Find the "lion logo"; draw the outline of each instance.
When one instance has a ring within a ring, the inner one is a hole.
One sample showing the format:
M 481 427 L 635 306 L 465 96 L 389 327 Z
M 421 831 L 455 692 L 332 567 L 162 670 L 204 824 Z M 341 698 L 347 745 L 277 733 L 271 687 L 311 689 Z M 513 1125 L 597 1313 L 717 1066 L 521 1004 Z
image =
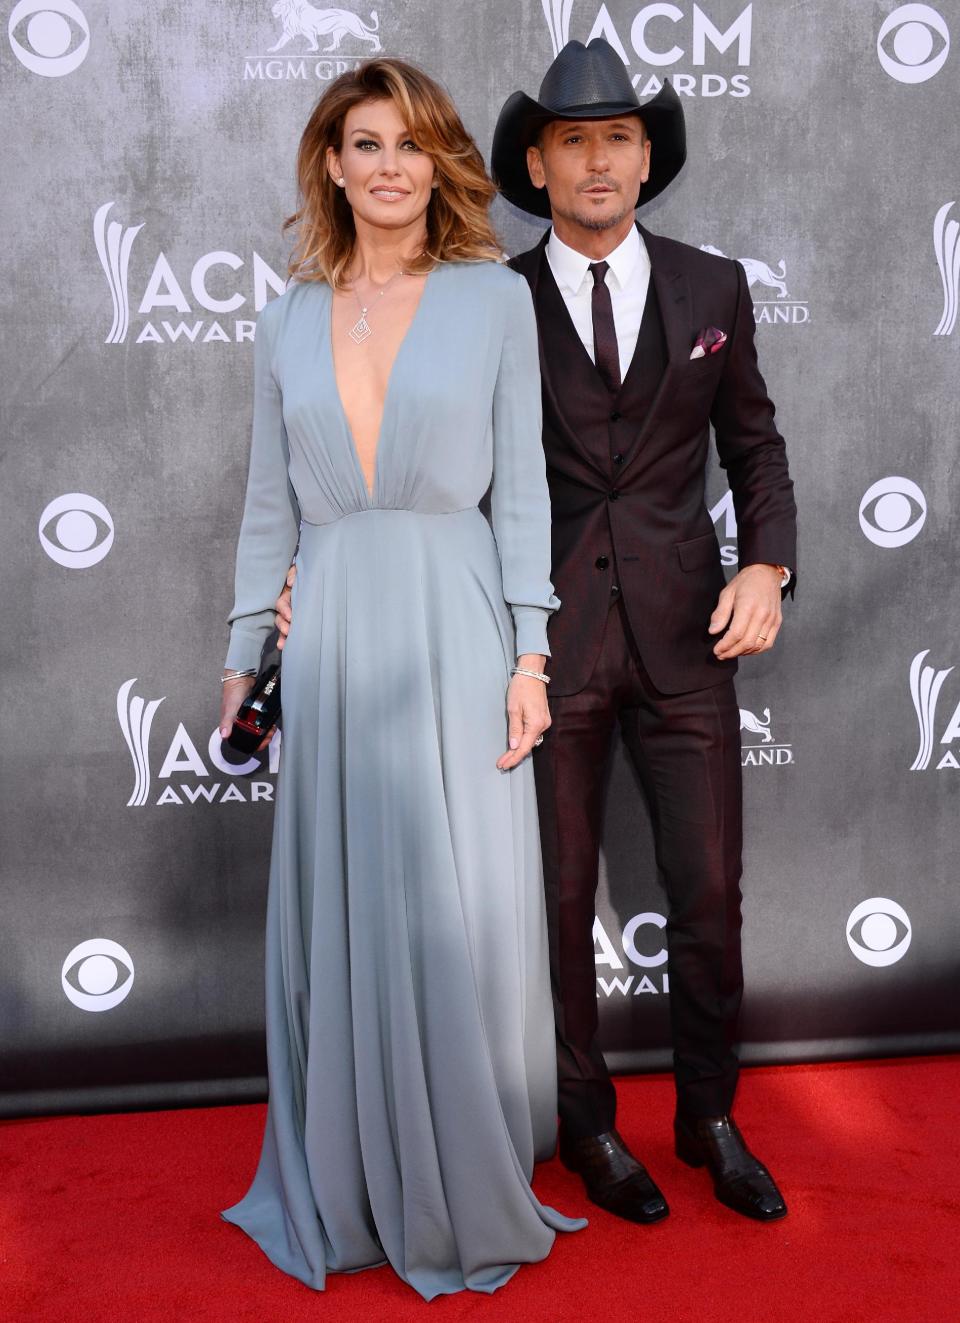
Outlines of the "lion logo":
M 779 261 L 779 271 L 774 270 L 771 266 L 759 259 L 741 258 L 740 263 L 744 268 L 748 282 L 751 287 L 758 282 L 776 290 L 778 299 L 788 298 L 788 293 L 785 281 L 786 272 L 784 258 Z M 701 250 L 720 257 L 727 256 L 713 245 L 700 245 Z
M 739 711 L 741 732 L 745 730 L 761 737 L 761 743 L 766 744 L 773 742 L 773 735 L 770 729 L 771 715 L 769 708 L 764 709 L 762 720 L 749 710 L 740 708 Z
M 270 50 L 271 54 L 279 50 L 297 36 L 307 37 L 310 52 L 319 52 L 318 38 L 329 39 L 329 44 L 323 47 L 323 53 L 336 52 L 345 36 L 370 43 L 373 52 L 381 52 L 382 46 L 378 35 L 379 23 L 377 11 L 371 11 L 369 26 L 351 11 L 340 8 L 317 8 L 306 0 L 276 0 L 271 13 L 281 21 L 283 29 L 280 39 Z

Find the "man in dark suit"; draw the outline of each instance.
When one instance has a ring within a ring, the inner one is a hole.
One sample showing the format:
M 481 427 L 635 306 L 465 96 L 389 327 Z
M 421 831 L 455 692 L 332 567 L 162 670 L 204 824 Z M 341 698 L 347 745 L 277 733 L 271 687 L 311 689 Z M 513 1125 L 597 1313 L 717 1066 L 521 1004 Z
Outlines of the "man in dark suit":
M 787 1208 L 769 1172 L 750 1152 L 730 1115 L 739 1069 L 734 1044 L 741 993 L 741 786 L 739 712 L 732 679 L 739 656 L 772 648 L 796 564 L 795 506 L 784 446 L 757 362 L 751 297 L 741 265 L 651 233 L 635 223 L 635 209 L 665 188 L 686 159 L 682 105 L 669 85 L 641 107 L 620 58 L 605 41 L 569 42 L 548 71 L 537 100 L 516 92 L 503 107 L 494 138 L 492 171 L 507 199 L 529 213 L 551 219 L 552 227 L 535 247 L 511 262 L 530 284 L 540 328 L 545 447 L 552 504 L 554 584 L 562 605 L 550 625 L 551 727 L 535 757 L 557 1026 L 561 1159 L 582 1176 L 593 1201 L 630 1221 L 655 1221 L 669 1211 L 663 1195 L 615 1130 L 616 1095 L 599 1048 L 593 929 L 606 770 L 617 725 L 648 797 L 669 909 L 667 928 L 677 1103 L 675 1140 L 678 1157 L 709 1170 L 719 1200 L 760 1221 L 782 1217 Z M 739 532 L 740 570 L 727 586 L 703 491 L 711 421 L 733 495 Z

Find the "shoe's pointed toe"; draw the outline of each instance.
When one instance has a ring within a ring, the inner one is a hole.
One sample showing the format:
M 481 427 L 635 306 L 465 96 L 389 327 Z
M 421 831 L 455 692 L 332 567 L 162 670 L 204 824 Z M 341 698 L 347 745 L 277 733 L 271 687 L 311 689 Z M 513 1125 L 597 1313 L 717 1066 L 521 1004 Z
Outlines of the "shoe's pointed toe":
M 763 1220 L 775 1220 L 787 1215 L 788 1210 L 785 1201 L 780 1196 L 765 1196 L 758 1205 L 758 1216 Z
M 765 1173 L 760 1188 L 754 1188 L 751 1195 L 756 1211 L 757 1216 L 765 1220 L 774 1220 L 787 1214 L 787 1206 L 783 1197 L 769 1173 Z
M 765 1166 L 751 1153 L 731 1116 L 689 1120 L 678 1117 L 675 1126 L 677 1156 L 693 1167 L 707 1166 L 714 1183 L 715 1195 L 719 1201 L 739 1214 L 761 1221 L 775 1221 L 787 1215 L 786 1203 L 773 1178 Z
M 632 1179 L 616 1189 L 588 1188 L 588 1196 L 593 1203 L 620 1218 L 640 1224 L 654 1223 L 668 1216 L 669 1208 L 664 1197 L 649 1180 Z
M 646 1224 L 661 1220 L 670 1213 L 667 1201 L 643 1165 L 635 1159 L 616 1131 L 573 1141 L 560 1140 L 560 1157 L 565 1166 L 582 1177 L 590 1201 L 616 1216 L 635 1223 Z
M 786 1203 L 769 1174 L 758 1172 L 740 1179 L 716 1183 L 717 1198 L 734 1211 L 757 1220 L 774 1221 L 787 1215 Z
M 647 1198 L 640 1204 L 642 1220 L 650 1222 L 658 1220 L 669 1215 L 669 1207 L 662 1193 L 658 1192 L 652 1197 Z

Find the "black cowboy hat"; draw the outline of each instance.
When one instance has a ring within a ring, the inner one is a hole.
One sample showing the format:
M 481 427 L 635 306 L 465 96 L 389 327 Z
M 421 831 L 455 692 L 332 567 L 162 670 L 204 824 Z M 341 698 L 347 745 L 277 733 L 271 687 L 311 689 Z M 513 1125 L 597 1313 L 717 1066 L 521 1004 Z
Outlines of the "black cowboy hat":
M 640 113 L 652 144 L 650 178 L 641 186 L 637 207 L 657 196 L 678 174 L 686 159 L 685 123 L 681 100 L 668 82 L 651 100 L 641 105 L 620 56 L 607 41 L 596 37 L 586 46 L 577 40 L 567 43 L 549 67 L 541 85 L 538 102 L 520 91 L 510 96 L 502 108 L 494 133 L 491 159 L 493 177 L 505 197 L 521 210 L 547 219 L 551 215 L 546 189 L 537 189 L 530 180 L 526 160 L 527 148 L 534 143 L 543 126 L 553 120 L 596 120 Z

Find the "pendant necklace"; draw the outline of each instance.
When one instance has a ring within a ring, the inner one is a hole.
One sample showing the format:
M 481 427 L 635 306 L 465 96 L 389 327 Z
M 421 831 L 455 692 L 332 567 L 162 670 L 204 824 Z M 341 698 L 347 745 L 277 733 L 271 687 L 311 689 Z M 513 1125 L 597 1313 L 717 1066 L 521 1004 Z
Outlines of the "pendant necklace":
M 350 338 L 359 345 L 372 335 L 373 331 L 367 320 L 368 306 L 364 306 L 358 292 L 354 288 L 354 293 L 360 308 L 360 317 L 357 321 L 348 331 Z M 406 273 L 400 268 L 378 291 L 377 300 L 382 297 L 394 280 Z

